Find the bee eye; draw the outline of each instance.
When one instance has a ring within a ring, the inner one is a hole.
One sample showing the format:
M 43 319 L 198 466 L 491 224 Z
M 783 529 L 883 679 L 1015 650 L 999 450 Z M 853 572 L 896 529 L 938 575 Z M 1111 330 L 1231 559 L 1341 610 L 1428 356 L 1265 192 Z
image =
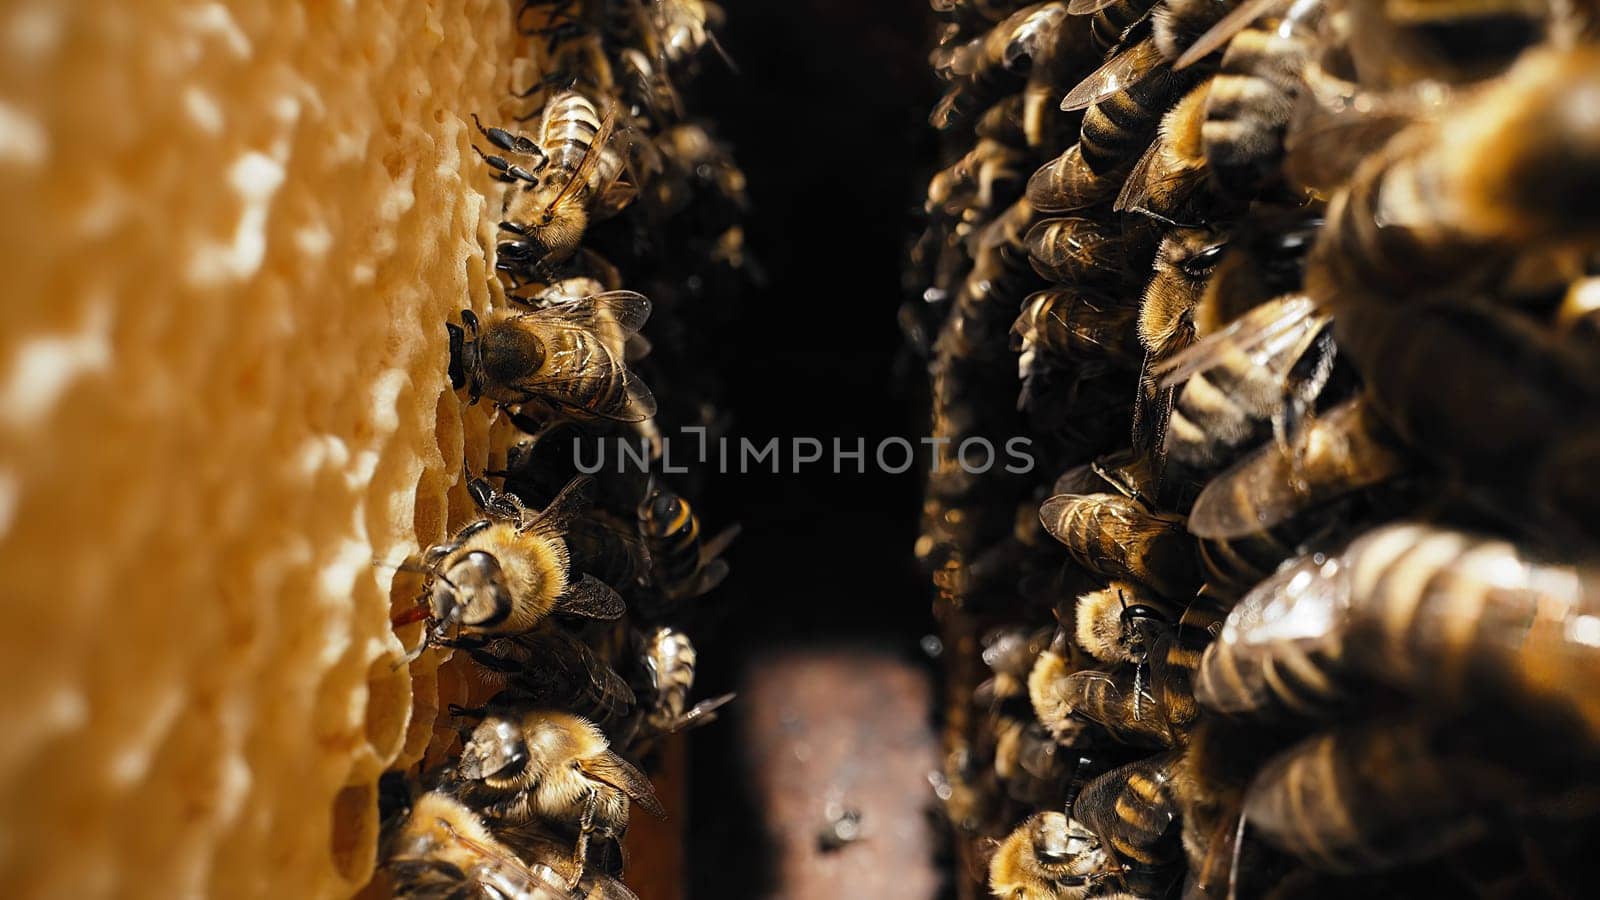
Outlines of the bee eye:
M 1225 249 L 1226 244 L 1217 244 L 1206 248 L 1181 263 L 1179 267 L 1188 275 L 1196 277 L 1201 277 L 1210 273 L 1217 263 Z
M 1036 849 L 1035 855 L 1042 862 L 1049 864 L 1063 864 L 1068 862 L 1072 859 L 1074 854 L 1069 849 L 1054 847 L 1048 848 Z
M 496 249 L 499 256 L 510 259 L 526 259 L 532 255 L 532 245 L 527 241 L 521 240 L 499 242 Z

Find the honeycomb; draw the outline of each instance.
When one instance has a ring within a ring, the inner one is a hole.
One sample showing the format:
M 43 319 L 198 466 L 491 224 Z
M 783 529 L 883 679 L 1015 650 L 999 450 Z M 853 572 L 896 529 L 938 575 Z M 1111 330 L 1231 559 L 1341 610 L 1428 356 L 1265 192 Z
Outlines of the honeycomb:
M 502 110 L 516 38 L 506 0 L 327 2 L 35 2 L 8 3 L 0 21 L 0 259 L 8 281 L 7 326 L 0 336 L 0 563 L 11 622 L 0 637 L 0 880 L 10 897 L 338 896 L 353 893 L 374 869 L 378 774 L 421 757 L 434 732 L 436 661 L 396 667 L 405 650 L 389 622 L 410 597 L 394 566 L 466 515 L 461 460 L 484 463 L 490 427 L 482 408 L 467 409 L 446 381 L 446 315 L 489 303 L 487 176 L 470 151 L 470 113 Z

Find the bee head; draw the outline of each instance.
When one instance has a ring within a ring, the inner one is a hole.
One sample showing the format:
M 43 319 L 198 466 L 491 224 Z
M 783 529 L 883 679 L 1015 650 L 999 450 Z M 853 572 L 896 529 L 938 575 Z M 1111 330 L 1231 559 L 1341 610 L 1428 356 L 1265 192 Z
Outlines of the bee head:
M 491 554 L 477 549 L 460 558 L 436 577 L 431 597 L 432 614 L 436 621 L 458 620 L 464 625 L 481 629 L 494 626 L 508 617 L 514 608 L 499 561 Z
M 1120 619 L 1124 639 L 1127 643 L 1130 651 L 1136 656 L 1141 657 L 1149 653 L 1156 632 L 1166 624 L 1165 616 L 1156 608 L 1143 604 L 1128 605 L 1124 594 L 1119 589 L 1118 594 L 1122 607 Z
M 479 350 L 479 322 L 472 310 L 462 309 L 461 316 L 464 327 L 446 323 L 449 338 L 450 358 L 448 372 L 453 388 L 458 390 L 470 384 L 471 392 L 471 402 L 475 403 L 482 392 L 481 357 Z M 467 340 L 469 330 L 471 339 Z
M 478 725 L 464 744 L 455 772 L 460 778 L 471 781 L 482 781 L 496 787 L 511 782 L 524 774 L 531 758 L 527 743 L 517 723 L 499 716 L 491 716 Z
M 658 528 L 670 530 L 678 513 L 681 501 L 678 496 L 668 491 L 656 490 L 641 504 L 640 518 Z
M 1085 855 L 1097 848 L 1098 842 L 1090 832 L 1078 823 L 1061 812 L 1048 812 L 1040 815 L 1035 822 L 1031 831 L 1031 843 L 1034 857 L 1043 865 L 1054 867 L 1068 866 L 1080 862 Z M 1085 883 L 1064 880 L 1060 883 Z

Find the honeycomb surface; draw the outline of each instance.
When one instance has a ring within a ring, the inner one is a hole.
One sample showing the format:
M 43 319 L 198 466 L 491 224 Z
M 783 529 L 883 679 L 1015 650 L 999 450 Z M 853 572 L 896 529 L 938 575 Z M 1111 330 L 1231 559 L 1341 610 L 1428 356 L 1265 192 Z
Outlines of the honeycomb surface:
M 436 679 L 426 660 L 407 670 L 389 620 L 409 599 L 393 566 L 465 514 L 461 459 L 483 464 L 489 424 L 481 409 L 465 409 L 445 377 L 447 314 L 488 304 L 486 177 L 470 151 L 470 112 L 502 113 L 515 34 L 507 1 L 37 3 L 7 3 L 0 16 L 0 256 L 6 274 L 6 328 L 0 332 L 0 562 L 9 623 L 0 633 L 0 882 L 7 897 L 345 896 L 367 882 L 376 855 L 376 780 L 385 767 L 418 759 L 433 733 Z

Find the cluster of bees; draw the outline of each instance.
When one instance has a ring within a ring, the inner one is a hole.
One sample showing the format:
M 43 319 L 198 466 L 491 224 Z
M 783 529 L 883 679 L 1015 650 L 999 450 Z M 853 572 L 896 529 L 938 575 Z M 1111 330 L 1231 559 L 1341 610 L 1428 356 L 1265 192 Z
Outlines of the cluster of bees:
M 1600 280 L 1600 204 L 1600 10 L 1583 0 L 1052 0 L 932 0 L 946 25 L 930 61 L 946 88 L 931 121 L 943 133 L 948 166 L 931 179 L 902 324 L 930 361 L 933 434 L 949 449 L 972 437 L 1030 436 L 1035 471 L 972 473 L 942 458 L 929 475 L 918 553 L 934 578 L 947 665 L 945 764 L 932 780 L 955 832 L 969 897 L 984 882 L 996 898 L 1583 896 L 1598 867 L 1586 853 L 1600 834 L 1600 594 L 1590 567 L 1600 535 Z
M 709 537 L 688 501 L 662 479 L 658 421 L 715 428 L 719 418 L 689 361 L 699 352 L 687 323 L 723 303 L 747 275 L 739 223 L 746 204 L 743 175 L 706 125 L 687 116 L 677 85 L 694 73 L 722 15 L 719 7 L 696 0 L 529 1 L 513 8 L 540 79 L 516 96 L 530 109 L 527 129 L 476 124 L 481 161 L 505 185 L 494 258 L 504 303 L 481 317 L 466 309 L 450 325 L 449 375 L 471 404 L 486 398 L 525 435 L 507 450 L 504 470 L 464 476 L 479 517 L 408 565 L 426 580 L 416 611 L 395 624 L 426 623 L 410 659 L 432 648 L 453 651 L 482 704 L 451 707 L 460 742 L 419 772 L 391 772 L 384 781 L 383 871 L 396 897 L 514 900 L 635 898 L 622 882 L 622 842 L 633 805 L 665 815 L 646 773 L 663 738 L 711 720 L 732 695 L 692 702 L 697 650 L 684 630 L 729 569 L 721 557 L 737 528 Z M 649 465 L 581 475 L 585 446 L 591 467 L 603 441 L 639 442 Z M 648 342 L 640 332 L 653 310 L 646 293 L 622 288 L 623 272 L 637 273 L 656 310 Z M 659 404 L 646 382 L 674 386 Z

